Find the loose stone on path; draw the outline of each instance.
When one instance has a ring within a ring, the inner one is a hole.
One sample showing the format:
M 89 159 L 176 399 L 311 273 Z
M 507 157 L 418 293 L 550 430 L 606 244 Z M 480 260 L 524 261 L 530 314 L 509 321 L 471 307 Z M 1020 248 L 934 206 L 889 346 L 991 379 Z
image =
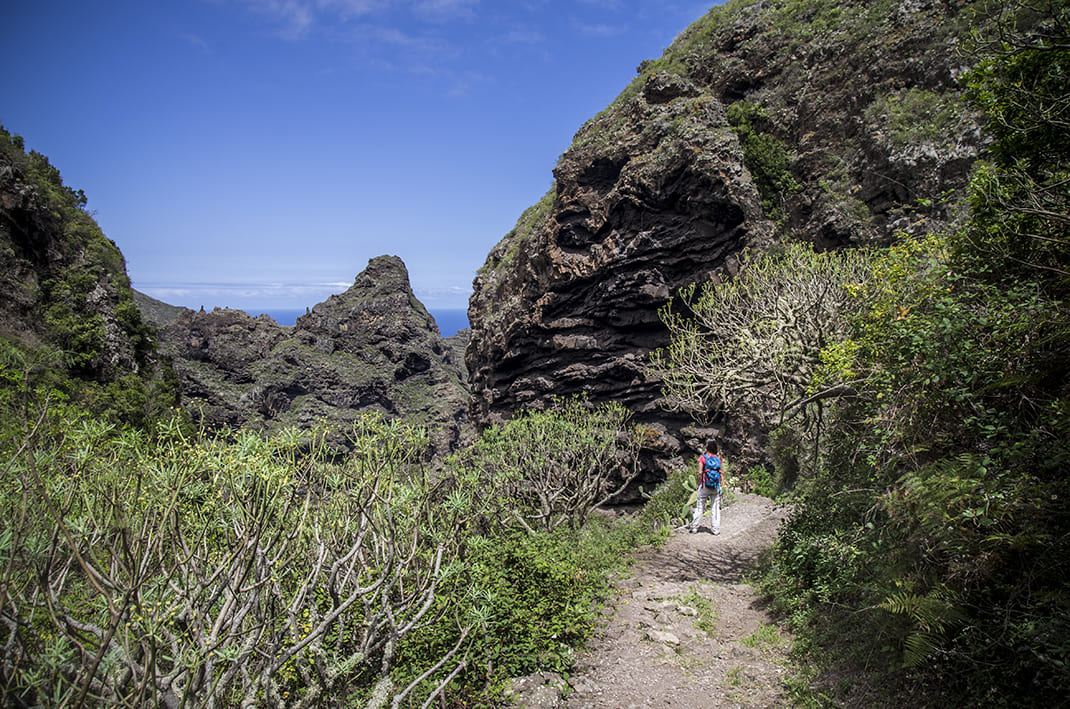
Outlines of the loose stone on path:
M 532 709 L 619 709 L 654 706 L 671 708 L 764 707 L 783 705 L 787 701 L 783 689 L 790 639 L 783 630 L 776 629 L 756 590 L 744 581 L 755 569 L 759 553 L 770 546 L 787 510 L 757 495 L 737 494 L 735 503 L 723 510 L 721 535 L 677 533 L 662 546 L 638 551 L 633 572 L 618 583 L 617 603 L 606 609 L 604 624 L 579 658 L 568 681 L 558 675 L 529 677 L 514 683 L 511 706 Z

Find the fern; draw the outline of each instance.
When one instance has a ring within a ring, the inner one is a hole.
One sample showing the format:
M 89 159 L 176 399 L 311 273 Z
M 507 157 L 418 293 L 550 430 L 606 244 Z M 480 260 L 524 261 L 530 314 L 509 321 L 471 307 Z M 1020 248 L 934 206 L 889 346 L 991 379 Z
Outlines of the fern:
M 937 653 L 951 631 L 961 625 L 965 617 L 962 611 L 949 600 L 947 592 L 943 589 L 937 589 L 926 595 L 919 595 L 907 590 L 900 591 L 891 595 L 878 607 L 895 615 L 904 616 L 910 620 L 911 628 L 904 641 L 903 652 L 903 664 L 907 667 L 917 666 L 930 657 Z

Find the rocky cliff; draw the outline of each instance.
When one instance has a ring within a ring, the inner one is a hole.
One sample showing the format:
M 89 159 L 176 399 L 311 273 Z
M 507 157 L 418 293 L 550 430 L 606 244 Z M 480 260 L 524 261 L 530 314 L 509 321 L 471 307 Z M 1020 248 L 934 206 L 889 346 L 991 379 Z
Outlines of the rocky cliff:
M 219 309 L 206 313 L 169 305 L 132 291 L 122 255 L 85 210 L 86 196 L 64 185 L 58 171 L 42 154 L 24 151 L 22 139 L 0 129 L 0 321 L 0 357 L 13 382 L 29 374 L 27 389 L 60 390 L 73 404 L 118 423 L 145 425 L 170 414 L 179 401 L 195 422 L 209 427 L 244 426 L 267 430 L 285 426 L 342 426 L 368 409 L 430 428 L 434 452 L 444 453 L 466 436 L 468 415 L 466 377 L 461 356 L 468 332 L 443 340 L 431 315 L 413 294 L 405 266 L 398 257 L 375 257 L 346 292 L 315 306 L 292 327 L 282 327 L 266 316 L 254 318 L 242 311 Z
M 291 327 L 280 326 L 268 316 L 253 317 L 243 311 L 224 309 L 202 312 L 170 307 L 139 295 L 139 307 L 159 328 L 162 352 L 170 356 L 181 383 L 185 407 L 196 420 L 210 426 L 244 426 L 267 430 L 290 425 L 306 429 L 323 423 L 344 424 L 368 409 L 433 428 L 435 450 L 444 452 L 462 437 L 467 419 L 467 393 L 463 368 L 451 344 L 442 338 L 432 317 L 412 293 L 406 268 L 398 257 L 384 256 L 373 258 L 347 291 L 313 307 Z
M 174 405 L 176 395 L 164 366 L 159 368 L 150 329 L 135 305 L 122 254 L 114 243 L 107 239 L 86 209 L 86 195 L 63 184 L 59 171 L 40 152 L 25 152 L 22 138 L 0 128 L 0 346 L 4 351 L 4 363 L 27 390 L 60 391 L 64 397 L 51 397 L 53 404 L 63 398 L 115 422 L 142 424 Z
M 139 323 L 122 256 L 115 244 L 103 235 L 93 219 L 84 211 L 85 197 L 64 185 L 59 173 L 42 154 L 23 152 L 22 139 L 0 129 L 0 290 L 0 318 L 6 334 L 28 343 L 47 343 L 61 348 L 80 374 L 103 382 L 137 370 L 144 349 L 138 339 Z
M 733 274 L 749 252 L 785 239 L 805 239 L 823 248 L 888 243 L 898 234 L 956 217 L 945 212 L 941 197 L 961 191 L 981 141 L 977 119 L 965 110 L 955 79 L 970 61 L 959 49 L 959 38 L 976 18 L 970 2 L 911 0 L 856 1 L 739 0 L 712 10 L 681 34 L 660 59 L 642 63 L 637 77 L 605 111 L 584 124 L 554 170 L 555 186 L 494 249 L 475 279 L 469 314 L 474 333 L 466 354 L 475 419 L 481 426 L 507 416 L 517 407 L 543 407 L 554 396 L 585 392 L 594 401 L 619 400 L 635 412 L 637 420 L 661 428 L 649 475 L 653 479 L 680 456 L 690 456 L 706 431 L 687 428 L 691 422 L 661 408 L 659 383 L 644 371 L 648 352 L 668 343 L 658 312 L 681 286 Z M 738 460 L 754 459 L 760 446 L 745 422 L 720 421 L 712 430 L 727 434 L 728 454 Z

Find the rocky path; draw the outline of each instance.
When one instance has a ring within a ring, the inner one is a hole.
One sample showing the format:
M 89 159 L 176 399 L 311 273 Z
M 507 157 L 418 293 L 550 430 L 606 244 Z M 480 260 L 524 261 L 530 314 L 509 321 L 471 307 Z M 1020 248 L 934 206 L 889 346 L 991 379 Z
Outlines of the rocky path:
M 790 639 L 773 624 L 755 589 L 744 581 L 755 566 L 759 553 L 770 546 L 787 511 L 756 495 L 737 494 L 735 503 L 723 509 L 721 535 L 715 536 L 706 528 L 695 534 L 677 533 L 662 546 L 639 551 L 632 572 L 619 581 L 617 602 L 607 609 L 603 625 L 577 663 L 576 670 L 568 680 L 549 676 L 527 678 L 517 689 L 514 706 L 545 709 L 628 709 L 644 707 L 707 708 L 783 706 L 788 703 L 782 688 Z

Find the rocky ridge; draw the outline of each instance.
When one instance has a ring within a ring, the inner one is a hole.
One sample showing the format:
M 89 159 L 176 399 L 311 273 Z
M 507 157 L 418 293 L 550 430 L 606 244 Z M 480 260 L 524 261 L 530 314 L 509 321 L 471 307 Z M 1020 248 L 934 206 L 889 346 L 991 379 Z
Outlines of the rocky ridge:
M 660 59 L 642 63 L 639 75 L 611 106 L 582 127 L 554 170 L 555 186 L 491 252 L 476 278 L 468 314 L 474 331 L 467 355 L 474 421 L 483 426 L 509 416 L 516 407 L 544 407 L 556 396 L 583 393 L 595 401 L 620 401 L 661 434 L 653 444 L 646 477 L 658 480 L 709 433 L 726 434 L 727 453 L 744 466 L 759 459 L 763 442 L 747 435 L 748 422 L 717 420 L 710 429 L 695 429 L 685 416 L 663 410 L 658 381 L 645 370 L 647 354 L 668 342 L 657 312 L 685 285 L 732 276 L 750 253 L 785 239 L 804 239 L 823 249 L 889 243 L 896 235 L 954 219 L 938 198 L 961 190 L 982 143 L 977 118 L 964 109 L 956 80 L 969 61 L 957 48 L 973 3 L 897 0 L 802 3 L 785 0 L 753 0 L 717 7 L 682 33 Z
M 159 329 L 161 351 L 170 357 L 181 383 L 184 405 L 197 422 L 210 426 L 247 427 L 264 430 L 290 426 L 309 428 L 325 423 L 345 425 L 367 410 L 432 428 L 436 452 L 445 452 L 463 436 L 467 417 L 467 393 L 464 373 L 453 346 L 441 337 L 433 318 L 413 294 L 404 263 L 395 256 L 382 256 L 372 259 L 348 290 L 312 307 L 293 327 L 281 326 L 266 314 L 254 317 L 240 310 L 218 309 L 206 313 L 165 305 L 139 294 L 139 307 Z

